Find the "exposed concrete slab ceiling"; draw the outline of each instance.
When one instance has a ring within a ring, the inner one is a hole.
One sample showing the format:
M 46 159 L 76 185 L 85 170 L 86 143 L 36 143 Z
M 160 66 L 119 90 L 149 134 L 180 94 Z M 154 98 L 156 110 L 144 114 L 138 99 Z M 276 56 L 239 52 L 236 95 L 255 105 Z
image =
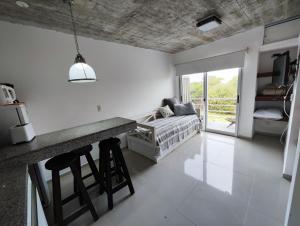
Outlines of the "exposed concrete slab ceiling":
M 300 14 L 300 0 L 75 0 L 74 8 L 74 12 L 78 26 L 78 33 L 83 36 L 140 47 L 159 50 L 170 53 L 176 53 L 197 46 L 204 44 L 245 31 L 257 26 L 266 24 Z M 70 15 L 68 10 L 68 6 L 61 0 L 23 0 L 31 6 L 26 9 L 17 7 L 14 0 L 0 0 L 0 20 L 36 26 L 64 32 L 71 33 Z M 221 26 L 209 32 L 204 33 L 197 30 L 195 25 L 197 19 L 206 17 L 212 13 L 215 13 L 220 16 L 223 22 Z

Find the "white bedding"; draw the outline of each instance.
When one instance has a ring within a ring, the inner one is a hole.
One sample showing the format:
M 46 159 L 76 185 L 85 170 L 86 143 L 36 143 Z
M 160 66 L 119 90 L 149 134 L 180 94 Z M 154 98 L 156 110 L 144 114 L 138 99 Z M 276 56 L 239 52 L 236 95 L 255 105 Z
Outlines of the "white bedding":
M 176 116 L 155 120 L 144 124 L 155 127 L 156 132 L 156 136 L 157 142 L 161 149 L 161 151 L 163 151 L 167 149 L 171 146 L 181 141 L 182 140 L 194 131 L 200 131 L 201 123 L 197 115 L 187 115 L 183 116 Z
M 255 118 L 262 119 L 277 120 L 281 120 L 283 118 L 283 114 L 282 111 L 276 108 L 268 108 L 264 109 L 259 109 L 255 111 L 254 116 Z
M 152 133 L 152 129 L 142 128 L 139 126 L 136 130 L 131 132 L 127 134 L 128 147 L 129 149 L 157 162 L 165 156 L 173 151 L 177 147 L 184 142 L 196 134 L 200 132 L 201 122 L 197 116 L 198 115 L 186 115 L 184 116 L 172 116 L 172 117 L 156 119 L 156 120 L 148 122 L 144 122 L 143 125 L 154 129 L 155 133 L 155 140 L 153 140 Z
M 165 150 L 184 139 L 188 136 L 195 131 L 200 131 L 201 126 L 201 122 L 197 115 L 187 115 L 183 116 L 177 116 L 162 118 L 152 121 L 144 123 L 142 124 L 149 126 L 154 127 L 156 132 L 156 143 L 160 148 L 161 152 Z M 147 141 L 150 141 L 152 135 L 150 130 L 145 128 L 138 127 L 135 131 L 129 134 L 136 136 Z

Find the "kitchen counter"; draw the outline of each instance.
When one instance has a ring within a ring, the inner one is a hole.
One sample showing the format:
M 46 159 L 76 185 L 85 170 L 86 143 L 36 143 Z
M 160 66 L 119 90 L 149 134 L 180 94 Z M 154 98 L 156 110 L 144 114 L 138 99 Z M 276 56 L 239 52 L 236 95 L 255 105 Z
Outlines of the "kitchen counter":
M 27 163 L 13 163 L 9 161 L 0 164 L 0 226 L 6 226 L 27 225 L 27 178 L 28 180 Z
M 127 132 L 136 128 L 137 126 L 136 121 L 118 117 L 109 119 L 85 125 L 63 130 L 37 136 L 32 142 L 16 145 L 9 145 L 0 149 L 0 225 L 27 225 L 27 199 L 26 201 L 27 190 L 28 164 L 36 163 L 60 154 L 68 152 L 73 150 L 99 141 L 111 137 Z

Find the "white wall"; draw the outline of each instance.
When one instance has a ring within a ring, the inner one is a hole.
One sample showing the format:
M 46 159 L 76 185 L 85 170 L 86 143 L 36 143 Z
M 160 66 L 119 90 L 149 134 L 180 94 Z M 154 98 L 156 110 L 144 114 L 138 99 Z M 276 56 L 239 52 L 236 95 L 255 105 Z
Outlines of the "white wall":
M 212 43 L 194 48 L 189 50 L 178 53 L 173 55 L 173 63 L 178 64 L 188 62 L 195 60 L 216 56 L 244 49 L 249 48 L 245 56 L 245 60 L 242 79 L 240 113 L 240 120 L 238 136 L 251 138 L 253 135 L 253 114 L 255 101 L 256 89 L 256 85 L 257 69 L 259 54 L 259 49 L 262 44 L 263 40 L 263 27 L 259 27 L 249 31 L 216 41 Z M 177 93 L 178 96 L 178 90 Z
M 273 64 L 274 58 L 272 58 L 272 55 L 278 53 L 282 53 L 286 51 L 289 51 L 290 53 L 290 60 L 292 61 L 296 59 L 297 57 L 297 47 L 290 47 L 292 48 L 279 49 L 271 51 L 265 52 L 260 53 L 259 60 L 258 72 L 260 73 L 265 72 L 272 72 L 273 70 Z M 271 81 L 271 78 L 270 79 Z
M 287 207 L 286 211 L 285 222 L 284 226 L 296 226 L 300 225 L 300 217 L 299 213 L 300 207 L 300 164 L 299 160 L 300 150 L 300 143 L 299 145 L 300 139 L 300 135 L 298 138 L 298 143 L 296 152 L 295 157 L 294 166 L 291 185 L 289 195 Z
M 294 162 L 296 153 L 296 149 L 298 140 L 298 136 L 300 125 L 300 83 L 299 79 L 300 74 L 300 70 L 298 70 L 298 73 L 296 81 L 294 82 L 293 97 L 292 103 L 291 106 L 290 118 L 288 124 L 287 136 L 286 141 L 284 153 L 284 161 L 283 174 L 286 175 L 292 175 L 293 170 L 294 166 Z M 299 34 L 298 43 L 298 54 L 300 54 L 300 36 Z
M 14 83 L 18 99 L 25 101 L 29 115 L 37 134 L 40 134 L 71 127 L 116 116 L 128 117 L 149 112 L 160 105 L 161 101 L 164 97 L 174 97 L 174 69 L 170 55 L 161 52 L 80 37 L 79 42 L 82 53 L 86 60 L 96 71 L 98 82 L 85 84 L 73 84 L 67 82 L 69 66 L 73 63 L 75 55 L 73 36 L 66 34 L 28 26 L 18 25 L 0 21 L 0 82 Z M 97 112 L 96 104 L 101 104 L 102 112 Z
M 297 58 L 297 47 L 292 47 L 288 48 L 282 48 L 270 51 L 260 52 L 259 58 L 258 71 L 259 73 L 268 72 L 273 72 L 273 65 L 274 59 L 271 55 L 278 53 L 282 53 L 286 51 L 290 51 L 290 60 L 292 61 Z M 273 135 L 281 135 L 287 126 L 287 122 L 283 121 L 260 120 L 256 119 L 254 122 L 254 129 L 256 133 L 268 134 Z M 257 79 L 257 95 L 261 95 L 266 86 L 272 83 L 272 77 L 261 77 Z M 283 107 L 283 102 L 265 101 L 256 101 L 256 109 L 270 107 L 274 107 L 282 109 Z M 288 113 L 290 108 L 290 103 L 287 101 L 286 106 Z
M 131 117 L 148 113 L 160 106 L 162 98 L 173 97 L 175 93 L 175 70 L 170 55 L 162 52 L 139 48 L 81 37 L 79 39 L 81 51 L 86 60 L 95 70 L 99 81 L 95 83 L 77 84 L 68 83 L 68 70 L 74 60 L 75 54 L 73 36 L 53 31 L 27 26 L 18 25 L 0 21 L 0 83 L 13 83 L 15 87 L 18 99 L 25 102 L 31 121 L 37 134 L 41 134 L 72 127 L 116 116 Z M 7 128 L 16 124 L 16 115 L 14 111 L 0 108 L 0 145 L 9 142 L 8 132 Z M 94 145 L 93 157 L 98 157 L 97 145 Z M 43 173 L 47 179 L 51 178 L 49 172 L 45 171 Z M 102 111 L 98 113 L 96 105 L 101 104 Z
M 300 33 L 300 18 L 296 19 L 282 23 L 276 24 L 278 25 L 271 26 L 265 29 L 264 42 L 264 44 L 272 43 L 277 42 L 284 40 L 295 38 L 297 38 L 299 33 Z
M 267 135 L 281 136 L 281 135 L 286 128 L 287 126 L 287 122 L 283 121 L 274 121 L 268 120 L 254 119 L 254 127 L 255 133 Z

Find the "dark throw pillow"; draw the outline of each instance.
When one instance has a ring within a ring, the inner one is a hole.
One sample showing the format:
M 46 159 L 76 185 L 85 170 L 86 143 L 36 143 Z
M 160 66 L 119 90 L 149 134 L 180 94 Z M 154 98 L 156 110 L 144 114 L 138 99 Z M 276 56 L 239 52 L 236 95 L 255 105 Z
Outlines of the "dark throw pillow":
M 163 106 L 164 106 L 168 105 L 173 112 L 174 112 L 174 106 L 175 104 L 179 104 L 179 100 L 178 102 L 177 98 L 173 97 L 175 98 L 167 98 L 163 99 Z
M 188 115 L 192 115 L 197 113 L 196 112 L 192 103 L 188 102 L 190 103 L 182 104 L 174 104 L 174 112 L 176 116 Z

